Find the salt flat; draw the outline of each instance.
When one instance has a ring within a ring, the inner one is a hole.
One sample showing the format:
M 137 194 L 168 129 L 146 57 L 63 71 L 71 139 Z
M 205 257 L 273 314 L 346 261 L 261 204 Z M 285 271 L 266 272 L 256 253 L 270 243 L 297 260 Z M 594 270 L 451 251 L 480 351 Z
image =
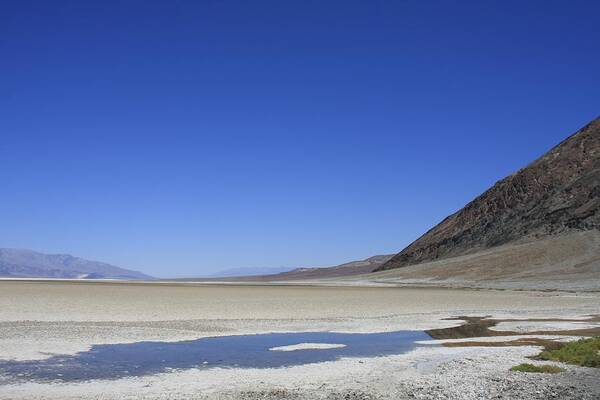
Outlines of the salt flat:
M 442 319 L 462 315 L 522 318 L 571 318 L 600 313 L 600 295 L 596 293 L 537 292 L 424 288 L 245 285 L 205 285 L 174 283 L 150 283 L 63 281 L 1 281 L 0 286 L 0 359 L 43 359 L 56 354 L 71 354 L 87 350 L 94 344 L 125 343 L 144 341 L 179 341 L 211 336 L 275 332 L 331 331 L 336 332 L 386 332 L 400 330 L 425 330 L 459 325 L 461 321 Z M 566 387 L 576 383 L 578 391 L 565 391 L 562 398 L 583 398 L 600 395 L 598 370 L 570 366 L 566 373 L 534 380 L 531 376 L 507 371 L 513 364 L 528 361 L 523 357 L 537 353 L 538 347 L 474 348 L 448 348 L 440 346 L 420 348 L 403 355 L 358 359 L 346 359 L 324 363 L 272 369 L 241 369 L 185 370 L 117 380 L 76 383 L 11 382 L 0 386 L 0 398 L 190 398 L 347 398 L 401 398 L 410 394 L 436 394 L 436 386 L 445 387 L 446 398 L 483 398 L 505 386 L 521 385 L 527 397 L 519 397 L 513 393 L 513 398 L 535 398 Z M 452 386 L 469 375 L 473 379 L 461 397 Z M 460 367 L 465 375 L 457 374 Z

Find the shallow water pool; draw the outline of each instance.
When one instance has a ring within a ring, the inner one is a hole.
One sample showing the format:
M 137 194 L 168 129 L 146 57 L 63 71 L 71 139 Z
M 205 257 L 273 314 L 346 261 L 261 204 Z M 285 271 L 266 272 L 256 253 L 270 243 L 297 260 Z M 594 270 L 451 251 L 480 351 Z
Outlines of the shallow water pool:
M 94 345 L 90 350 L 72 355 L 55 355 L 45 360 L 18 361 L 0 360 L 0 374 L 9 380 L 45 380 L 78 381 L 101 379 L 115 379 L 134 376 L 142 376 L 182 369 L 199 368 L 271 368 L 300 365 L 336 360 L 343 357 L 372 357 L 405 353 L 417 347 L 416 341 L 432 339 L 427 333 L 420 331 L 398 331 L 382 333 L 357 334 L 322 332 L 280 333 L 212 337 L 186 341 L 172 342 L 140 342 L 125 344 L 112 344 Z M 269 349 L 296 345 L 304 343 L 345 345 L 332 348 L 306 349 L 291 351 L 273 351 Z

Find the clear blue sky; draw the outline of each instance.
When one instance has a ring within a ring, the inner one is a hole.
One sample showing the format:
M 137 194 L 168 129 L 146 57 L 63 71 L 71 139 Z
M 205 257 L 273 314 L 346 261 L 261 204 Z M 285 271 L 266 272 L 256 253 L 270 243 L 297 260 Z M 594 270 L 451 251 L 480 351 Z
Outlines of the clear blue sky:
M 0 4 L 0 246 L 72 254 L 137 269 L 158 276 L 200 275 L 227 268 L 331 265 L 376 254 L 396 252 L 498 180 L 522 167 L 600 113 L 600 31 L 598 24 L 600 2 L 592 1 L 180 1 L 51 1 L 4 0 Z

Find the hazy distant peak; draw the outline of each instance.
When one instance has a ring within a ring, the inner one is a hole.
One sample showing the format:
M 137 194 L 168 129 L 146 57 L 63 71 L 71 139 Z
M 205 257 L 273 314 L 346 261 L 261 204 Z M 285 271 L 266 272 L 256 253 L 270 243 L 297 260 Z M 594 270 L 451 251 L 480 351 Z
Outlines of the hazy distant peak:
M 52 278 L 75 279 L 153 279 L 152 277 L 140 272 L 118 267 L 102 262 L 92 261 L 66 254 L 45 254 L 26 249 L 0 248 L 0 277 L 29 278 Z

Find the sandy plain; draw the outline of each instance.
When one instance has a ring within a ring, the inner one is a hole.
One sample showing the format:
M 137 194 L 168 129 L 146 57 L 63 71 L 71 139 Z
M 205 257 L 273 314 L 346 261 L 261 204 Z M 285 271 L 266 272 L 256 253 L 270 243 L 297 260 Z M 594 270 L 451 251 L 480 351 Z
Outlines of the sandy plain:
M 580 318 L 600 314 L 600 293 L 580 293 L 423 288 L 250 285 L 209 285 L 181 283 L 70 282 L 62 281 L 0 281 L 0 359 L 26 360 L 47 358 L 55 354 L 72 354 L 89 349 L 94 344 L 127 343 L 142 341 L 179 341 L 211 336 L 277 332 L 331 331 L 336 332 L 380 332 L 400 330 L 426 330 L 460 325 L 461 321 L 444 319 L 456 316 L 487 316 L 516 319 L 545 318 Z M 321 399 L 438 398 L 443 399 L 524 398 L 600 398 L 600 374 L 598 369 L 567 366 L 565 373 L 541 376 L 508 371 L 512 365 L 531 361 L 524 357 L 538 353 L 539 347 L 438 347 L 421 347 L 402 355 L 358 359 L 352 358 L 331 362 L 273 369 L 189 369 L 133 378 L 75 383 L 57 383 L 0 381 L 0 399 L 173 399 L 177 398 L 222 399 L 246 398 L 251 399 Z M 516 322 L 498 324 L 497 330 L 518 327 L 520 333 L 539 328 L 540 323 Z M 567 326 L 598 326 L 593 322 L 571 323 Z M 542 326 L 552 329 L 552 322 L 544 322 Z M 556 322 L 556 329 L 566 326 L 564 322 Z

